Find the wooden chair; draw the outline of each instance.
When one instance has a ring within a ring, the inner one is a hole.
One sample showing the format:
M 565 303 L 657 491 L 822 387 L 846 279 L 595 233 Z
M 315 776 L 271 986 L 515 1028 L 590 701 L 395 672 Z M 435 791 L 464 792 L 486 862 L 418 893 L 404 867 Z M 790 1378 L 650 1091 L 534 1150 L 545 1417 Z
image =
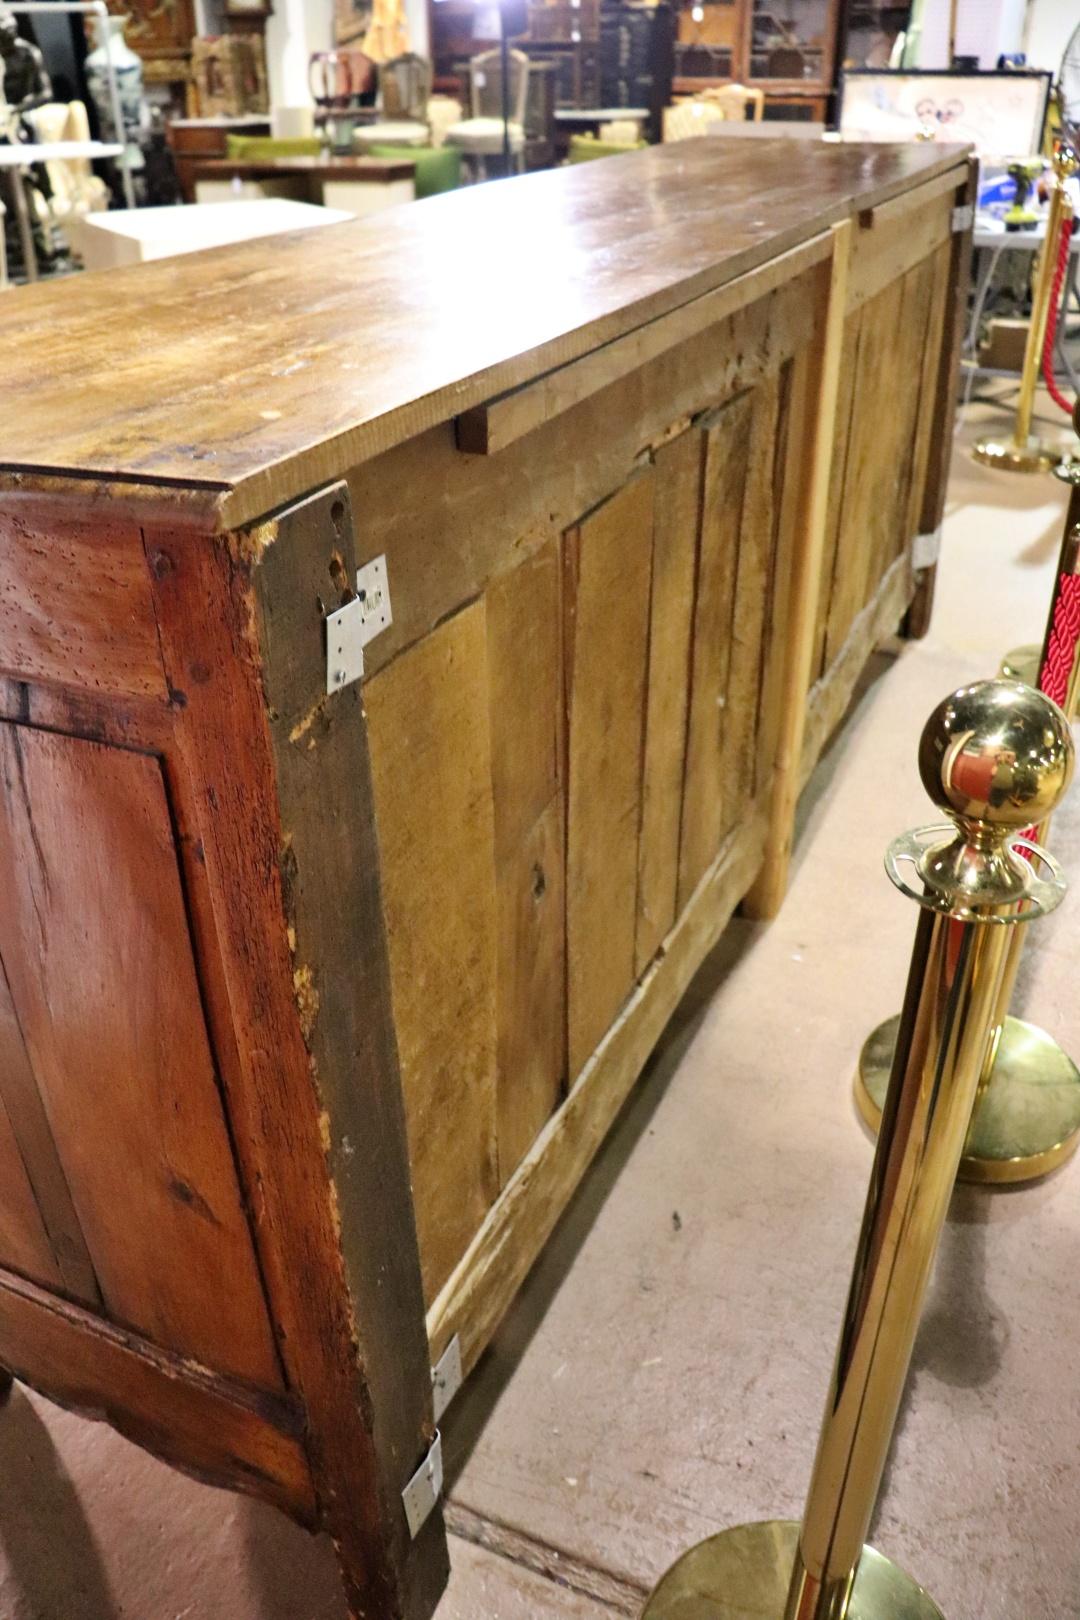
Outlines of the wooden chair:
M 737 85 L 705 88 L 696 95 L 664 108 L 661 140 L 667 142 L 687 139 L 712 133 L 718 123 L 737 123 L 747 121 L 747 109 L 752 108 L 752 122 L 762 121 L 764 104 L 764 91 Z
M 496 49 L 477 55 L 470 64 L 470 95 L 472 116 L 447 130 L 444 143 L 459 148 L 475 171 L 486 177 L 488 158 L 499 158 L 503 152 L 502 77 L 500 51 Z M 511 166 L 519 172 L 525 172 L 525 115 L 529 75 L 529 59 L 525 53 L 512 48 L 508 53 L 509 71 L 509 115 L 508 128 Z
M 725 86 L 707 89 L 703 93 L 705 99 L 723 110 L 725 120 L 746 120 L 748 115 L 757 123 L 763 120 L 765 95 L 762 89 L 749 87 L 734 83 Z
M 387 119 L 412 121 L 426 124 L 433 79 L 433 67 L 430 61 L 412 52 L 406 52 L 382 64 L 378 74 L 383 118 Z

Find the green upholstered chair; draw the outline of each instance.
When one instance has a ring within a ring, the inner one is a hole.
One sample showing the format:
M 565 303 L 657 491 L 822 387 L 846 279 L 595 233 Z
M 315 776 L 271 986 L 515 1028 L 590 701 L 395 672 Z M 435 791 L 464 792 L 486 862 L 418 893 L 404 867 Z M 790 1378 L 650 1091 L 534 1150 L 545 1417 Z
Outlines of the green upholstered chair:
M 377 145 L 369 149 L 367 156 L 408 160 L 415 163 L 415 194 L 417 200 L 456 189 L 461 183 L 461 152 L 450 147 L 434 148 L 418 148 Z
M 318 136 L 307 137 L 277 138 L 270 136 L 248 136 L 228 134 L 226 138 L 226 155 L 231 160 L 257 162 L 290 157 L 319 157 L 324 145 Z
M 568 160 L 571 165 L 600 158 L 618 155 L 641 148 L 648 144 L 643 140 L 631 143 L 621 143 L 609 142 L 586 134 L 571 136 Z

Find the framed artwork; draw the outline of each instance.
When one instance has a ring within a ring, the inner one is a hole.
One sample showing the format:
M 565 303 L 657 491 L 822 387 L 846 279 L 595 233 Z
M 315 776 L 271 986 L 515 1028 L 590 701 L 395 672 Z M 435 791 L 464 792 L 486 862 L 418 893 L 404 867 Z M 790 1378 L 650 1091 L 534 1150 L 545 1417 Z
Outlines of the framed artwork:
M 945 143 L 972 143 L 981 159 L 1027 156 L 1041 151 L 1051 83 L 1050 72 L 1017 70 L 963 73 L 942 70 L 885 70 L 851 70 L 840 75 L 839 129 L 843 139 L 894 141 L 929 138 Z

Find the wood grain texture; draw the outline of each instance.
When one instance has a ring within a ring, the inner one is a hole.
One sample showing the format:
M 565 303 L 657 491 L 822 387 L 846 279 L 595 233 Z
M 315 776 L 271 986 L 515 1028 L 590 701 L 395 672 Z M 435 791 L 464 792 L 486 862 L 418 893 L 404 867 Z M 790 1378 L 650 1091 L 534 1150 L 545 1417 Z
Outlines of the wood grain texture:
M 767 774 L 769 828 L 762 871 L 743 903 L 746 915 L 771 918 L 778 910 L 786 890 L 801 777 L 808 692 L 817 652 L 822 600 L 829 577 L 825 567 L 831 477 L 836 458 L 837 408 L 845 336 L 852 225 L 846 221 L 834 227 L 826 319 L 818 339 L 793 361 L 785 402 L 786 445 L 776 447 L 784 452 L 776 499 L 780 502 L 772 572 L 789 580 L 786 611 L 780 618 L 780 591 L 774 587 L 774 622 L 780 634 L 773 637 L 772 665 L 762 690 L 765 738 L 757 756 L 759 765 Z
M 828 739 L 843 717 L 868 658 L 886 637 L 895 633 L 913 598 L 915 586 L 909 555 L 905 552 L 887 570 L 871 599 L 857 616 L 850 629 L 847 640 L 826 672 L 811 688 L 807 705 L 799 773 L 799 787 L 804 786 Z
M 784 636 L 787 627 L 777 599 L 776 535 L 780 492 L 776 488 L 776 465 L 783 466 L 782 423 L 786 424 L 791 361 L 782 371 L 763 382 L 752 396 L 752 413 L 742 495 L 737 564 L 730 629 L 729 663 L 724 701 L 724 732 L 722 774 L 717 777 L 716 790 L 721 796 L 720 836 L 732 827 L 747 801 L 752 799 L 759 766 L 766 775 L 770 761 L 758 759 L 758 710 L 767 700 L 766 675 L 768 650 L 774 638 Z
M 190 887 L 209 1020 L 287 1384 L 301 1403 L 320 1523 L 335 1540 L 351 1615 L 385 1614 L 388 1620 L 428 1620 L 446 1580 L 445 1540 L 437 1511 L 415 1542 L 409 1542 L 400 1507 L 401 1477 L 388 1477 L 382 1434 L 373 1434 L 380 1397 L 361 1358 L 362 1338 L 378 1310 L 377 1299 L 353 1298 L 342 1252 L 342 1212 L 329 1157 L 343 1148 L 328 1133 L 322 1083 L 305 1038 L 312 1002 L 295 977 L 275 755 L 266 701 L 255 575 L 288 513 L 275 522 L 219 541 L 150 530 L 145 541 L 169 685 L 186 693 L 176 729 L 173 772 L 200 879 Z M 371 1265 L 415 1264 L 403 1234 L 388 1253 L 377 1244 Z M 404 1180 L 407 1173 L 391 1142 L 383 1142 L 386 1176 Z M 401 1408 L 390 1387 L 388 1444 L 396 1443 Z M 406 1478 L 422 1457 L 425 1435 L 422 1422 Z M 413 1401 L 430 1398 L 428 1378 Z
M 938 368 L 933 391 L 933 417 L 922 500 L 916 533 L 933 533 L 939 528 L 943 516 L 956 406 L 956 391 L 962 341 L 965 328 L 973 258 L 974 205 L 977 198 L 979 172 L 977 159 L 970 158 L 956 193 L 957 206 L 972 205 L 971 219 L 966 229 L 953 234 Z M 920 572 L 917 587 L 905 624 L 905 633 L 914 639 L 925 634 L 929 626 L 936 578 L 936 565 Z
M 405 1589 L 399 1604 L 433 1601 L 446 1570 L 438 1512 L 413 1544 L 408 1540 L 399 1494 L 434 1433 L 424 1308 L 383 918 L 373 790 L 360 685 L 327 697 L 320 601 L 331 609 L 356 575 L 355 543 L 347 487 L 339 483 L 278 516 L 276 541 L 263 554 L 255 578 L 259 633 L 281 821 L 280 863 L 297 1007 L 322 1110 L 324 1145 L 357 1361 L 369 1395 L 361 1410 L 371 1429 L 372 1458 L 345 1455 L 353 1477 L 318 1482 L 320 1493 L 333 1489 L 337 1532 L 354 1521 L 353 1492 L 372 1493 L 379 1501 L 382 1536 Z M 357 1470 L 374 1474 L 357 1482 Z
M 754 412 L 754 391 L 741 394 L 708 421 L 695 595 L 688 727 L 680 838 L 677 910 L 681 911 L 718 852 L 722 836 L 727 688 L 743 494 Z
M 623 1010 L 576 1081 L 568 1097 L 532 1147 L 427 1315 L 433 1358 L 438 1356 L 455 1333 L 461 1334 L 463 1362 L 470 1369 L 490 1339 L 613 1122 L 703 957 L 716 941 L 760 867 L 765 834 L 765 818 L 755 810 L 729 838 Z
M 0 1095 L 0 1266 L 23 1274 L 29 1278 L 50 1288 L 63 1290 L 63 1277 L 32 1188 L 4 1102 Z
M 108 1315 L 165 1347 L 268 1387 L 278 1385 L 280 1377 L 203 1023 L 165 793 L 158 762 L 137 754 L 18 726 L 0 726 L 0 916 L 0 952 L 37 1084 Z
M 826 525 L 814 651 L 811 670 L 811 682 L 826 672 L 827 664 L 830 613 L 837 576 L 837 561 L 844 514 L 843 500 L 852 430 L 852 421 L 862 324 L 862 309 L 847 316 L 844 323 L 835 414 L 833 455 L 831 464 L 827 502 Z
M 700 520 L 705 436 L 695 427 L 655 453 L 654 521 L 649 630 L 648 674 L 638 866 L 637 921 L 635 955 L 638 975 L 646 967 L 675 920 L 678 880 L 679 842 L 690 682 L 690 656 L 697 543 Z
M 909 506 L 904 527 L 908 539 L 922 532 L 920 524 L 927 493 L 928 473 L 934 448 L 934 433 L 938 425 L 937 414 L 938 377 L 951 358 L 943 346 L 945 328 L 954 300 L 952 277 L 954 269 L 952 237 L 937 248 L 927 264 L 932 276 L 924 340 L 916 360 L 918 374 L 917 393 L 917 422 L 914 439 L 909 492 Z
M 650 471 L 631 481 L 567 535 L 565 604 L 567 649 L 568 763 L 567 875 L 566 880 L 568 1063 L 573 1082 L 612 1023 L 635 980 L 636 892 L 654 495 L 654 480 Z
M 349 471 L 354 510 L 363 512 L 362 559 L 386 554 L 394 603 L 394 624 L 367 648 L 368 668 L 373 674 L 462 605 L 485 590 L 491 578 L 557 537 L 631 478 L 645 449 L 664 437 L 674 424 L 712 409 L 771 374 L 811 339 L 819 316 L 817 271 L 812 269 L 703 333 L 650 361 L 636 373 L 590 397 L 492 458 L 464 455 L 457 449 L 451 425 L 436 429 Z M 410 582 L 407 593 L 394 587 L 403 578 Z
M 433 1298 L 476 1231 L 498 1191 L 496 1075 L 496 900 L 485 612 L 482 600 L 461 611 L 365 685 L 385 916 L 425 1299 Z
M 890 284 L 863 307 L 844 483 L 840 503 L 841 514 L 826 640 L 825 667 L 832 663 L 844 642 L 855 618 L 874 591 L 873 569 L 882 549 L 882 531 L 890 526 L 894 512 L 897 476 L 894 439 L 895 412 L 881 413 L 882 377 L 892 377 L 894 392 L 911 386 L 911 378 L 901 380 L 896 363 L 904 342 L 900 325 L 904 294 L 903 278 Z
M 535 381 L 458 416 L 456 431 L 458 448 L 471 453 L 493 455 L 585 399 L 636 371 L 650 360 L 692 337 L 703 337 L 712 326 L 798 276 L 828 256 L 829 235 L 821 233 L 800 246 L 782 254 L 744 276 L 638 328 L 577 361 L 542 376 Z
M 497 919 L 497 1129 L 500 1184 L 504 1184 L 558 1103 L 565 1084 L 566 1054 L 564 725 L 560 546 L 553 540 L 493 581 L 485 596 Z
M 37 286 L 0 314 L 9 416 L 5 424 L 4 464 L 21 474 L 90 473 L 143 484 L 173 480 L 222 496 L 221 522 L 239 524 L 303 493 L 351 464 L 602 345 L 817 235 L 831 223 L 874 207 L 959 165 L 962 148 L 757 141 L 752 153 L 719 139 L 650 148 L 602 166 L 585 165 L 515 179 L 495 195 L 471 187 L 385 219 L 243 244 L 198 258 L 131 267 L 101 281 Z M 491 287 L 515 288 L 514 297 L 492 299 Z M 465 247 L 448 258 L 444 245 L 451 236 Z
M 863 216 L 853 224 L 851 260 L 847 294 L 847 309 L 852 312 L 931 255 L 951 234 L 956 178 L 948 173 L 929 185 L 914 188 L 906 194 Z
M 66 515 L 27 503 L 22 510 L 0 510 L 0 671 L 27 681 L 45 681 L 112 696 L 144 696 L 166 701 L 167 695 L 137 524 L 114 517 L 104 523 Z
M 316 1523 L 314 1498 L 296 1408 L 284 1399 L 226 1381 L 192 1361 L 171 1356 L 144 1339 L 113 1326 L 11 1274 L 0 1271 L 0 1356 L 20 1380 L 88 1418 L 105 1418 L 123 1434 L 206 1482 L 255 1495 L 280 1507 L 306 1525 Z
M 0 1098 L 47 1236 L 62 1291 L 89 1307 L 101 1307 L 100 1291 L 49 1124 L 11 996 L 6 974 L 0 961 Z

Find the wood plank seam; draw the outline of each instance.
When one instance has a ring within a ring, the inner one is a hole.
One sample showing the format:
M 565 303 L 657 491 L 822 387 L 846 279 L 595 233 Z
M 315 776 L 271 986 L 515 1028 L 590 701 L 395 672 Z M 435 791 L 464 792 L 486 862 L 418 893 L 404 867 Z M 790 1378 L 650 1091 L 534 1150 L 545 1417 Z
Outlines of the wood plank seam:
M 555 1225 L 570 1194 L 600 1146 L 707 950 L 714 944 L 760 867 L 766 832 L 765 814 L 752 809 L 723 845 L 619 1015 L 573 1085 L 565 1102 L 542 1131 L 426 1315 L 433 1364 L 455 1332 L 460 1334 L 466 1372 L 475 1364 Z

